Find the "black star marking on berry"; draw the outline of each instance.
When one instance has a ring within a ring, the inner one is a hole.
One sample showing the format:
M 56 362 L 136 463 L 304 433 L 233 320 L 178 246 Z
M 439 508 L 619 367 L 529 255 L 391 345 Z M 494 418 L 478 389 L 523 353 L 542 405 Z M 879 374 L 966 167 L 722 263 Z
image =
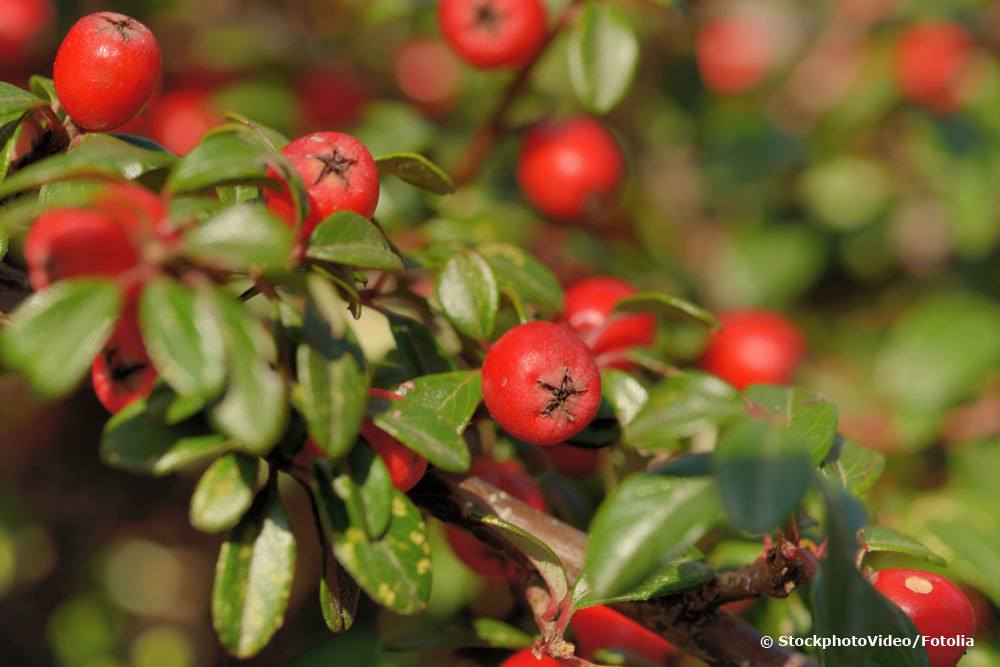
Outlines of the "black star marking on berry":
M 104 16 L 103 19 L 108 23 L 117 31 L 120 38 L 125 42 L 129 41 L 130 35 L 130 30 L 132 29 L 133 19 L 129 17 L 119 18 L 115 18 Z
M 487 1 L 477 6 L 475 10 L 475 15 L 473 23 L 474 27 L 484 28 L 492 34 L 496 34 L 502 19 L 495 9 L 492 2 Z
M 329 153 L 311 155 L 308 157 L 318 160 L 324 164 L 323 168 L 315 180 L 314 185 L 318 185 L 322 181 L 331 174 L 336 174 L 346 188 L 349 188 L 350 184 L 346 174 L 351 167 L 356 164 L 357 160 L 344 156 L 338 149 L 334 148 Z
M 587 387 L 579 388 L 575 385 L 568 369 L 564 367 L 562 380 L 558 386 L 554 386 L 541 380 L 537 380 L 537 385 L 550 393 L 552 397 L 541 412 L 542 416 L 551 417 L 558 412 L 570 422 L 574 421 L 575 417 L 570 411 L 567 404 L 571 397 L 577 395 L 585 393 Z

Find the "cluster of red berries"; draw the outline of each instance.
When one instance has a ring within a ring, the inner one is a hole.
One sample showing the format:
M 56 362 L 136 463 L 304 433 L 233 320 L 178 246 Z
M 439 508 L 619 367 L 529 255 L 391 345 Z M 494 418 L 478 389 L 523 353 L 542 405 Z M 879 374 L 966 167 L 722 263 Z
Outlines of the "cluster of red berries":
M 963 28 L 953 23 L 938 21 L 920 23 L 907 28 L 898 41 L 895 57 L 895 72 L 898 85 L 903 96 L 942 114 L 954 112 L 961 104 L 969 88 L 967 79 L 972 69 L 973 41 Z

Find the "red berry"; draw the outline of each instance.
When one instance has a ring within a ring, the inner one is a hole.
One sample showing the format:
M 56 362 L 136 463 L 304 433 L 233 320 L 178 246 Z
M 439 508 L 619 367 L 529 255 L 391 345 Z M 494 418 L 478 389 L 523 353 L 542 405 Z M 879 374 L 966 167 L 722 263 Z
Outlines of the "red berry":
M 517 179 L 524 196 L 544 214 L 556 219 L 567 220 L 601 212 L 614 202 L 624 170 L 624 158 L 612 134 L 600 122 L 588 117 L 577 117 L 566 121 L 542 123 L 529 130 L 523 141 L 517 167 Z
M 303 124 L 308 132 L 321 128 L 345 128 L 355 123 L 362 113 L 370 98 L 370 92 L 360 78 L 347 71 L 336 69 L 317 69 L 307 73 L 299 83 L 298 93 L 303 105 Z
M 523 649 L 506 659 L 499 667 L 561 667 L 572 664 L 567 661 L 558 660 L 544 655 L 537 659 L 533 654 L 530 649 Z
M 379 199 L 379 176 L 374 160 L 366 147 L 352 136 L 335 132 L 318 132 L 303 136 L 289 143 L 282 151 L 292 162 L 302 177 L 308 193 L 310 212 L 302 227 L 301 236 L 305 240 L 323 219 L 340 210 L 351 210 L 367 218 L 374 214 Z M 294 221 L 294 207 L 287 187 L 279 191 L 269 190 L 265 193 L 265 200 L 270 211 L 291 225 Z M 277 177 L 277 173 L 272 170 L 272 176 Z
M 448 110 L 456 100 L 461 73 L 458 61 L 451 52 L 440 42 L 429 39 L 415 39 L 405 44 L 397 53 L 394 63 L 394 73 L 396 81 L 404 94 L 422 107 L 428 113 L 439 114 Z
M 527 64 L 537 55 L 545 40 L 547 28 L 546 12 L 541 0 L 442 0 L 438 7 L 438 22 L 444 37 L 458 55 L 472 65 L 479 68 L 494 68 L 517 67 Z
M 70 30 L 61 43 L 54 62 L 53 75 L 55 89 L 62 106 L 77 125 L 88 130 L 105 131 L 117 128 L 136 115 L 149 100 L 157 85 L 161 70 L 161 56 L 158 43 L 147 27 L 133 18 L 113 12 L 99 12 L 82 17 Z
M 563 443 L 557 443 L 546 448 L 546 453 L 553 467 L 559 472 L 568 477 L 575 478 L 587 478 L 595 472 L 599 463 L 601 449 L 581 447 Z
M 123 314 L 109 340 L 93 362 L 91 372 L 92 385 L 97 398 L 109 412 L 116 413 L 135 401 L 147 397 L 152 390 L 157 378 L 157 374 L 144 346 L 135 310 L 130 308 Z
M 376 426 L 371 420 L 366 418 L 361 427 L 361 435 L 383 460 L 389 471 L 393 486 L 404 493 L 408 491 L 420 481 L 426 472 L 427 464 L 426 459 L 412 451 L 393 437 Z M 369 395 L 374 397 L 385 398 L 392 400 L 404 400 L 404 396 L 379 389 L 369 389 Z
M 53 20 L 55 12 L 50 0 L 0 0 L 0 64 L 16 63 L 21 59 L 30 45 L 45 29 L 48 24 Z
M 93 203 L 97 209 L 113 217 L 132 239 L 135 245 L 139 246 L 154 238 L 166 241 L 177 239 L 178 233 L 169 217 L 167 205 L 163 198 L 145 188 L 129 183 L 110 183 L 94 196 Z
M 619 649 L 625 653 L 645 660 L 655 664 L 666 664 L 670 658 L 677 655 L 677 650 L 672 644 L 655 633 L 627 617 L 605 606 L 596 606 L 577 610 L 570 621 L 579 654 L 586 659 L 593 659 L 595 653 L 602 649 Z
M 783 384 L 789 381 L 804 352 L 805 342 L 799 329 L 781 314 L 765 310 L 742 310 L 726 312 L 719 317 L 723 328 L 711 335 L 703 357 L 703 365 L 707 370 L 740 389 L 755 383 Z
M 699 30 L 696 40 L 697 64 L 705 84 L 717 93 L 732 94 L 743 92 L 757 85 L 772 67 L 773 55 L 768 36 L 758 24 L 745 18 L 729 17 L 710 20 Z
M 567 439 L 587 426 L 596 413 L 601 401 L 601 381 L 598 369 L 589 351 L 580 339 L 568 327 L 547 322 L 529 322 L 510 329 L 495 343 L 487 354 L 482 369 L 482 388 L 484 401 L 492 417 L 505 431 L 526 442 L 539 445 L 553 444 Z
M 563 319 L 580 337 L 597 357 L 598 366 L 608 365 L 604 361 L 613 362 L 618 355 L 601 356 L 607 353 L 621 352 L 633 347 L 649 346 L 654 342 L 656 326 L 655 316 L 647 314 L 621 314 L 612 316 L 613 307 L 624 298 L 635 293 L 636 289 L 626 281 L 604 276 L 596 276 L 579 281 L 568 288 L 565 294 Z
M 516 460 L 499 461 L 489 458 L 477 458 L 470 467 L 469 474 L 474 475 L 519 500 L 540 511 L 547 511 L 544 496 L 520 464 Z M 517 573 L 513 564 L 492 548 L 456 526 L 446 524 L 446 536 L 453 551 L 470 569 L 482 576 L 495 579 L 514 579 Z
M 184 155 L 194 148 L 205 133 L 213 127 L 226 122 L 223 114 L 213 105 L 209 93 L 198 88 L 173 92 L 153 101 L 150 106 L 150 137 L 175 154 Z
M 950 581 L 936 574 L 918 570 L 897 569 L 876 572 L 874 587 L 899 607 L 911 620 L 922 635 L 929 639 L 941 637 L 973 637 L 975 633 L 975 614 L 969 601 L 962 591 Z M 964 646 L 933 646 L 929 643 L 924 646 L 932 667 L 954 667 L 966 651 Z
M 945 22 L 927 22 L 912 26 L 905 31 L 898 42 L 895 62 L 896 78 L 902 94 L 913 101 L 923 104 L 940 113 L 948 113 L 955 110 L 961 103 L 962 79 L 971 60 L 972 50 L 972 41 L 966 31 L 957 25 Z

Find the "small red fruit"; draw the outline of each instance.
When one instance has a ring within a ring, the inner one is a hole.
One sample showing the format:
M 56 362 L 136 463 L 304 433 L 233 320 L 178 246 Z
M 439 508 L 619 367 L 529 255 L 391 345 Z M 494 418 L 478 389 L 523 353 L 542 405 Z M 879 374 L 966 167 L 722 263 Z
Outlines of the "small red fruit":
M 974 637 L 976 624 L 974 611 L 969 601 L 959 588 L 947 579 L 933 573 L 917 570 L 898 569 L 894 570 L 883 570 L 876 573 L 873 585 L 876 589 L 899 607 L 911 620 L 922 635 L 929 639 L 943 637 L 959 638 Z M 932 667 L 954 667 L 965 653 L 965 646 L 933 646 L 929 643 L 924 646 Z
M 505 431 L 526 442 L 539 445 L 548 445 L 564 441 L 587 426 L 597 412 L 601 399 L 601 381 L 598 369 L 589 351 L 580 339 L 565 326 L 546 322 L 529 322 L 510 329 L 495 343 L 487 354 L 482 369 L 482 390 L 485 403 L 492 417 Z
M 587 478 L 595 472 L 599 463 L 601 449 L 581 447 L 563 443 L 547 446 L 546 453 L 553 467 L 559 472 L 568 477 L 575 478 Z
M 123 314 L 109 340 L 93 362 L 91 370 L 92 386 L 97 397 L 107 410 L 113 414 L 118 412 L 134 401 L 147 397 L 152 390 L 157 378 L 157 374 L 144 346 L 135 310 L 130 308 Z
M 100 12 L 85 16 L 75 23 L 61 43 L 54 62 L 53 81 L 61 105 L 77 125 L 87 130 L 106 131 L 121 126 L 138 113 L 151 97 L 159 80 L 161 69 L 161 56 L 158 43 L 147 27 L 133 18 L 113 12 Z
M 442 114 L 451 107 L 456 98 L 461 74 L 459 64 L 454 55 L 439 41 L 428 39 L 416 39 L 407 43 L 398 51 L 394 63 L 394 73 L 397 83 L 404 94 L 418 104 L 429 114 Z
M 697 64 L 702 77 L 708 87 L 718 93 L 725 94 L 741 93 L 757 85 L 765 76 L 772 66 L 773 56 L 768 35 L 754 22 L 745 18 L 728 17 L 710 20 L 699 30 L 696 41 Z
M 962 103 L 962 79 L 971 61 L 972 51 L 972 40 L 963 28 L 955 24 L 946 22 L 926 22 L 909 27 L 903 34 L 898 42 L 895 63 L 896 79 L 903 95 L 940 113 L 951 113 Z
M 707 370 L 740 389 L 755 383 L 783 384 L 789 381 L 804 352 L 805 342 L 799 329 L 781 314 L 765 310 L 741 310 L 724 313 L 719 318 L 723 328 L 712 334 L 703 357 L 703 365 Z
M 656 325 L 655 317 L 649 314 L 621 314 L 612 316 L 613 307 L 624 298 L 636 293 L 636 289 L 626 281 L 604 276 L 596 276 L 579 281 L 568 288 L 565 294 L 563 320 L 587 345 L 595 356 L 598 366 L 622 365 L 618 359 L 619 353 L 633 347 L 651 346 L 655 339 Z
M 224 115 L 215 107 L 208 92 L 196 89 L 175 91 L 153 101 L 150 106 L 150 137 L 176 155 L 184 155 L 194 148 L 207 131 L 225 121 Z
M 361 428 L 361 435 L 383 460 L 389 471 L 393 486 L 401 492 L 407 492 L 421 480 L 426 471 L 428 461 L 411 450 L 387 433 L 376 426 L 370 419 L 366 418 L 363 422 Z M 404 396 L 379 389 L 369 389 L 370 396 L 395 400 L 404 400 Z
M 573 663 L 566 661 L 558 660 L 544 655 L 538 658 L 533 655 L 530 649 L 523 649 L 505 660 L 499 667 L 562 667 Z
M 528 63 L 537 55 L 545 40 L 547 28 L 546 12 L 541 0 L 442 0 L 438 7 L 438 22 L 444 37 L 458 55 L 473 66 L 486 69 L 493 68 L 519 67 Z
M 9 64 L 18 62 L 24 55 L 30 45 L 45 29 L 48 24 L 53 20 L 55 12 L 51 0 L 0 0 L 0 64 Z
M 298 93 L 303 105 L 303 116 L 302 123 L 306 131 L 314 131 L 321 128 L 345 128 L 351 126 L 359 119 L 371 96 L 370 91 L 361 78 L 346 70 L 331 68 L 313 70 L 307 73 L 298 84 Z
M 547 511 L 545 500 L 540 490 L 517 460 L 498 461 L 483 457 L 473 461 L 468 472 L 534 508 L 543 512 Z M 513 564 L 492 548 L 456 526 L 448 524 L 446 528 L 446 536 L 453 551 L 469 568 L 483 577 L 510 580 L 516 578 L 517 572 Z
M 517 167 L 517 179 L 524 196 L 544 214 L 558 220 L 570 220 L 602 212 L 614 203 L 624 169 L 624 158 L 613 136 L 602 124 L 591 118 L 583 116 L 559 122 L 547 122 L 537 125 L 528 131 L 523 141 Z
M 351 210 L 367 218 L 374 214 L 379 199 L 379 176 L 374 160 L 366 147 L 352 136 L 335 132 L 318 132 L 303 136 L 289 143 L 282 151 L 292 162 L 302 177 L 308 194 L 310 212 L 302 227 L 301 238 L 306 239 L 323 219 L 340 210 Z M 279 191 L 269 190 L 264 194 L 268 209 L 292 226 L 294 222 L 294 206 L 286 186 Z M 272 176 L 278 177 L 277 172 L 271 171 Z
M 677 650 L 672 644 L 655 633 L 627 617 L 605 606 L 583 608 L 575 612 L 570 622 L 575 638 L 578 652 L 584 659 L 593 659 L 595 653 L 603 649 L 618 649 L 628 654 L 655 664 L 664 664 L 672 657 L 677 655 Z

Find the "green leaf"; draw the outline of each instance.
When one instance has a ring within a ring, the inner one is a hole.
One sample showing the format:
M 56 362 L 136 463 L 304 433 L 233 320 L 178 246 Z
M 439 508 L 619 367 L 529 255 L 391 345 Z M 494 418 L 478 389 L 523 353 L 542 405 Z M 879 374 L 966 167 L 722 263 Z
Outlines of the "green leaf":
M 323 575 L 320 581 L 319 591 L 321 612 L 328 629 L 335 633 L 339 633 L 350 629 L 354 621 L 360 596 L 360 590 L 357 584 L 330 554 L 323 552 Z
M 406 364 L 409 377 L 414 377 L 451 371 L 457 368 L 455 361 L 444 350 L 430 331 L 421 323 L 402 315 L 391 313 L 388 317 L 390 330 L 402 359 Z
M 815 632 L 818 636 L 862 637 L 875 635 L 890 636 L 911 640 L 919 634 L 913 624 L 899 608 L 876 591 L 856 568 L 853 557 L 858 547 L 854 536 L 865 520 L 864 512 L 853 499 L 843 494 L 834 496 L 828 494 L 826 498 L 828 517 L 829 552 L 821 565 L 812 589 Z M 900 666 L 927 667 L 929 663 L 925 651 L 901 646 L 833 646 L 822 652 L 826 664 L 865 667 Z
M 522 249 L 514 245 L 502 243 L 491 243 L 478 246 L 477 251 L 486 259 L 493 271 L 500 289 L 513 291 L 526 303 L 539 307 L 545 314 L 554 315 L 561 314 L 563 307 L 563 292 L 557 279 L 547 267 Z
M 157 475 L 169 474 L 191 463 L 217 455 L 229 448 L 225 437 L 213 432 L 201 418 L 196 417 L 172 425 L 167 423 L 166 416 L 173 393 L 163 390 L 162 386 L 156 388 L 148 399 L 134 402 L 116 414 L 106 423 L 102 433 L 100 452 L 101 459 L 106 465 L 135 473 Z
M 406 495 L 394 489 L 391 504 L 391 519 L 385 535 L 377 540 L 370 540 L 361 526 L 351 525 L 343 503 L 333 490 L 331 480 L 315 465 L 313 471 L 316 487 L 316 498 L 327 533 L 338 561 L 352 577 L 377 603 L 390 610 L 402 614 L 413 614 L 426 607 L 430 594 L 431 572 L 431 549 L 425 522 L 420 513 Z
M 438 278 L 437 294 L 446 315 L 460 332 L 477 341 L 489 340 L 495 326 L 499 304 L 499 294 L 497 282 L 492 269 L 482 256 L 472 251 L 466 251 L 451 258 L 445 265 Z
M 435 194 L 441 195 L 453 193 L 455 188 L 450 177 L 439 167 L 424 156 L 414 153 L 394 153 L 380 156 L 375 159 L 380 176 L 393 175 L 412 185 Z
M 771 428 L 768 423 L 747 419 L 725 430 L 713 453 L 713 469 L 723 503 L 731 523 L 750 532 L 765 532 L 786 518 L 796 509 L 812 476 L 812 466 L 809 459 L 809 442 L 795 431 Z
M 46 77 L 39 75 L 32 75 L 29 80 L 29 88 L 32 93 L 38 97 L 44 100 L 51 105 L 53 103 L 58 106 L 58 97 L 55 91 L 54 83 L 51 78 Z
M 393 251 L 380 229 L 370 221 L 353 211 L 343 210 L 333 214 L 320 223 L 312 233 L 306 253 L 309 258 L 365 268 L 378 269 L 390 271 L 403 271 L 403 260 Z
M 744 390 L 744 397 L 763 410 L 773 425 L 776 418 L 779 424 L 809 441 L 811 448 L 810 458 L 813 465 L 818 465 L 824 461 L 835 441 L 838 421 L 838 413 L 837 406 L 819 395 L 800 388 L 771 385 L 754 385 Z
M 935 553 L 918 541 L 893 529 L 883 526 L 867 526 L 862 530 L 861 542 L 868 552 L 888 552 L 901 553 L 939 565 L 947 565 L 946 559 Z
M 684 556 L 661 567 L 636 586 L 618 595 L 599 598 L 590 594 L 586 580 L 582 580 L 575 588 L 574 608 L 582 608 L 600 605 L 607 605 L 625 602 L 642 601 L 676 593 L 699 586 L 713 577 L 713 570 L 702 560 Z
M 284 430 L 288 414 L 287 399 L 283 380 L 279 373 L 270 366 L 267 357 L 266 333 L 260 323 L 255 320 L 230 296 L 218 290 L 210 290 L 208 295 L 212 304 L 213 315 L 222 333 L 225 346 L 228 375 L 228 387 L 221 401 L 213 409 L 211 414 L 216 427 L 237 441 L 236 447 L 252 455 L 263 455 L 279 440 Z
M 585 594 L 595 599 L 618 596 L 635 588 L 665 564 L 675 559 L 694 545 L 717 520 L 719 512 L 719 498 L 711 480 L 666 478 L 637 474 L 629 477 L 607 497 L 598 509 L 591 524 L 585 566 L 574 593 L 574 600 Z
M 22 373 L 37 393 L 46 399 L 66 394 L 80 382 L 107 339 L 122 307 L 121 289 L 113 282 L 88 279 L 77 279 L 60 282 L 33 295 L 13 313 L 9 322 L 0 334 L 0 357 L 5 365 Z
M 470 455 L 466 444 L 451 423 L 431 409 L 410 400 L 395 401 L 381 398 L 374 398 L 369 401 L 369 413 L 376 426 L 388 433 L 414 452 L 418 453 L 434 465 L 444 470 L 452 472 L 463 472 L 469 467 Z
M 881 454 L 863 447 L 843 438 L 839 437 L 820 471 L 828 478 L 837 480 L 851 495 L 856 496 L 860 495 L 872 487 L 881 475 L 885 467 L 885 457 Z
M 307 189 L 298 170 L 289 158 L 282 153 L 272 152 L 265 155 L 263 159 L 265 164 L 271 167 L 280 174 L 282 191 L 286 191 L 289 195 L 292 202 L 295 215 L 293 229 L 297 237 L 304 220 L 308 217 L 310 204 Z M 256 141 L 260 141 L 261 135 L 251 132 Z
M 363 527 L 370 539 L 379 539 L 384 533 L 389 524 L 393 484 L 389 472 L 381 457 L 377 455 L 371 447 L 364 443 L 357 443 L 351 451 L 347 463 L 349 471 L 336 476 L 333 480 L 334 490 L 345 503 L 352 526 Z
M 185 234 L 182 243 L 183 251 L 187 256 L 215 267 L 238 271 L 284 266 L 288 263 L 292 245 L 292 236 L 290 231 L 282 222 L 260 207 L 252 205 L 236 205 L 223 210 L 193 228 Z
M 258 184 L 265 181 L 267 174 L 264 158 L 268 151 L 241 131 L 221 131 L 217 128 L 206 136 L 185 156 L 181 159 L 173 170 L 166 184 L 167 189 L 176 194 L 194 193 L 213 187 L 237 182 Z
M 6 82 L 0 81 L 0 126 L 13 121 L 22 117 L 27 111 L 45 106 L 47 102 L 31 93 Z
M 4 258 L 9 248 L 9 234 L 5 227 L 0 226 L 0 261 Z
M 252 504 L 255 495 L 261 485 L 261 460 L 236 453 L 229 453 L 217 459 L 202 475 L 193 494 L 190 509 L 190 522 L 195 528 L 207 532 L 216 532 L 229 529 L 236 525 Z
M 246 133 L 247 138 L 254 139 L 261 147 L 274 152 L 279 152 L 289 143 L 289 139 L 283 134 L 275 129 L 259 123 L 237 112 L 231 111 L 226 113 L 226 118 L 234 122 L 245 126 L 250 131 Z
M 619 422 L 623 427 L 627 427 L 645 404 L 648 399 L 648 393 L 644 386 L 630 374 L 620 370 L 608 369 L 602 371 L 602 391 L 604 399 L 610 403 Z
M 93 133 L 84 135 L 79 144 L 71 150 L 34 163 L 16 172 L 0 185 L 0 199 L 56 181 L 80 178 L 105 178 L 119 180 L 134 180 L 148 173 L 166 169 L 173 165 L 176 158 L 168 153 L 143 149 L 106 134 Z
M 213 624 L 220 641 L 231 654 L 239 658 L 247 658 L 259 652 L 282 624 L 290 593 L 296 558 L 296 545 L 289 520 L 275 486 L 260 495 L 251 510 L 232 531 L 220 549 L 212 598 Z
M 221 392 L 225 379 L 225 355 L 222 336 L 213 316 L 205 293 L 193 291 L 172 280 L 164 278 L 153 281 L 144 287 L 141 297 L 139 312 L 143 341 L 158 371 L 167 383 L 182 396 L 193 395 L 209 401 Z
M 478 518 L 480 522 L 489 527 L 517 550 L 536 570 L 547 586 L 550 598 L 555 603 L 564 600 L 569 591 L 569 581 L 562 562 L 550 547 L 542 541 L 521 528 L 494 515 L 486 515 Z
M 304 339 L 297 352 L 297 395 L 299 407 L 308 424 L 309 433 L 321 450 L 331 457 L 342 457 L 353 445 L 365 412 L 368 382 L 365 359 L 356 339 L 341 313 L 343 306 L 336 296 L 333 286 L 318 276 L 310 276 L 309 281 L 309 298 L 305 314 Z
M 669 378 L 652 388 L 647 401 L 631 422 L 626 425 L 626 441 L 630 446 L 641 449 L 675 449 L 678 440 L 730 422 L 743 414 L 745 409 L 739 394 L 728 384 L 708 374 L 692 372 Z
M 451 425 L 457 434 L 462 434 L 467 426 L 482 397 L 481 388 L 481 375 L 479 370 L 471 371 L 456 371 L 419 377 L 403 384 L 397 391 L 406 396 L 408 401 L 432 410 Z
M 587 4 L 576 20 L 567 42 L 567 51 L 570 81 L 579 99 L 589 111 L 599 114 L 607 113 L 623 99 L 631 84 L 638 66 L 639 46 L 638 40 L 623 11 L 608 3 L 591 1 Z
M 612 313 L 636 312 L 661 314 L 671 319 L 692 322 L 703 325 L 711 329 L 721 328 L 721 324 L 713 314 L 703 308 L 681 298 L 658 292 L 641 292 L 626 297 L 617 302 L 613 309 Z

